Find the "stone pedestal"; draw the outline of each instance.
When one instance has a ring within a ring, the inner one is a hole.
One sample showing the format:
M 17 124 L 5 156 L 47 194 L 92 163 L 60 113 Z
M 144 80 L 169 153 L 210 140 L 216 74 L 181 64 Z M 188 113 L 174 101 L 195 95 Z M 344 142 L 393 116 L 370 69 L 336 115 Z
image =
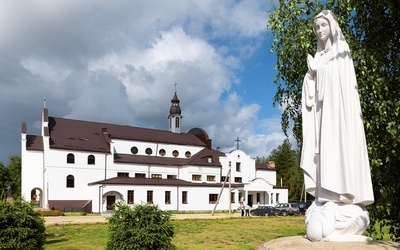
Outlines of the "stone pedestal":
M 318 250 L 322 249 L 327 250 L 336 250 L 340 249 L 347 250 L 345 249 L 356 250 L 393 250 L 400 249 L 400 243 L 380 241 L 360 242 L 312 242 L 302 236 L 293 236 L 291 237 L 287 237 L 279 238 L 263 244 L 258 247 L 257 250 Z
M 348 204 L 338 204 L 330 201 L 322 204 L 315 202 L 309 207 L 306 213 L 306 223 L 307 229 L 306 238 L 312 241 L 324 241 L 347 242 L 369 242 L 373 239 L 362 235 L 366 230 L 370 222 L 368 213 L 365 208 L 358 205 Z

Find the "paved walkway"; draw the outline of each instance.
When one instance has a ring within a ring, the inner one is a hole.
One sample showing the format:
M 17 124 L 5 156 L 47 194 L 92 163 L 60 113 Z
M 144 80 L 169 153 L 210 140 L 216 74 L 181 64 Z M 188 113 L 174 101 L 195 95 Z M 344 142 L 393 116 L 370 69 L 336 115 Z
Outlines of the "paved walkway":
M 59 224 L 57 225 L 72 224 L 98 223 L 107 223 L 107 218 L 111 215 L 88 215 L 86 216 L 56 216 L 44 217 L 45 221 L 45 225 L 52 225 Z M 214 215 L 208 214 L 173 214 L 171 219 L 177 219 L 181 220 L 188 219 L 220 219 L 225 218 L 240 217 L 240 213 L 229 214 L 227 213 L 215 213 Z

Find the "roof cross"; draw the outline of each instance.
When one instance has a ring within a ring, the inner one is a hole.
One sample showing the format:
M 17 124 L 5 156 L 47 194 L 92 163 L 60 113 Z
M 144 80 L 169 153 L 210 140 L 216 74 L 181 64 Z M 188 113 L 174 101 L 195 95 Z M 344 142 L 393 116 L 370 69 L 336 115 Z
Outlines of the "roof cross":
M 236 140 L 235 140 L 237 143 L 237 149 L 239 149 L 239 144 L 241 141 L 238 136 Z

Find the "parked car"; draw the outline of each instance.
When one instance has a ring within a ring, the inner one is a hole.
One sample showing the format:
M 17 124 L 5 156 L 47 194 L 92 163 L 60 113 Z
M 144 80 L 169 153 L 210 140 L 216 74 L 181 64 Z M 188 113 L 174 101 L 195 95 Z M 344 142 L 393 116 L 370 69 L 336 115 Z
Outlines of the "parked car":
M 274 207 L 270 206 L 259 206 L 259 207 L 250 211 L 250 214 L 253 216 L 272 216 L 279 215 L 279 213 L 280 211 Z
M 295 203 L 280 203 L 278 204 L 274 207 L 280 211 L 280 213 L 278 214 L 285 216 L 289 215 L 300 214 L 299 206 Z
M 304 215 L 309 207 L 311 206 L 312 202 L 310 201 L 308 202 L 297 202 L 299 208 L 300 214 L 303 214 Z

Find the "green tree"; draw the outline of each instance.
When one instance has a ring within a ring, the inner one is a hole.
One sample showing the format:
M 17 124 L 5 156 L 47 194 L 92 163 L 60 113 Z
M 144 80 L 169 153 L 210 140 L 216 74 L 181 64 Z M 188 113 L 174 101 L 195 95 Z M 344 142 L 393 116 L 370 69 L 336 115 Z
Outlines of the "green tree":
M 138 205 L 133 208 L 127 205 L 121 204 L 117 204 L 115 213 L 109 220 L 110 237 L 107 244 L 107 249 L 119 250 L 124 249 L 146 249 L 150 250 L 155 249 L 175 249 L 175 247 L 172 243 L 172 239 L 174 235 L 174 229 L 170 221 L 170 213 L 165 211 L 160 210 L 157 206 L 145 204 L 146 205 Z
M 3 197 L 0 201 L 0 249 L 33 249 L 31 250 L 43 249 L 45 241 L 45 228 L 44 221 L 40 214 L 34 211 L 31 205 L 18 199 L 12 203 L 7 202 Z
M 8 165 L 6 168 L 0 161 L 0 194 L 2 193 L 6 193 L 7 187 L 7 186 L 11 186 L 12 196 L 15 200 L 16 199 L 20 198 L 21 194 L 21 157 L 19 156 L 10 156 Z
M 5 196 L 6 194 L 6 188 L 8 184 L 9 186 L 8 180 L 9 182 L 9 173 L 8 168 L 6 168 L 0 161 L 0 197 Z
M 17 199 L 21 197 L 21 157 L 19 156 L 13 156 L 9 157 L 9 163 L 7 167 L 8 169 L 9 177 L 9 181 L 12 191 L 12 195 L 14 199 Z
M 352 52 L 357 77 L 366 135 L 368 146 L 375 199 L 375 203 L 368 208 L 372 222 L 380 221 L 382 226 L 388 225 L 394 240 L 400 240 L 400 187 L 398 166 L 400 165 L 400 95 L 398 90 L 400 61 L 399 6 L 398 1 L 384 0 L 370 0 L 362 1 L 354 0 L 332 1 L 305 1 L 281 1 L 277 9 L 271 12 L 268 26 L 274 36 L 271 50 L 276 52 L 278 73 L 275 80 L 277 91 L 274 101 L 274 105 L 281 105 L 286 107 L 282 116 L 282 128 L 286 134 L 290 120 L 294 123 L 293 133 L 300 147 L 302 142 L 301 93 L 302 81 L 307 68 L 306 60 L 307 54 L 315 54 L 316 40 L 312 30 L 313 17 L 324 9 L 330 9 L 337 15 L 338 21 Z M 373 237 L 380 238 L 379 234 Z
M 277 181 L 279 186 L 281 179 L 283 186 L 289 186 L 289 192 L 288 196 L 290 202 L 299 201 L 302 196 L 303 180 L 303 173 L 299 167 L 300 163 L 299 159 L 299 151 L 292 149 L 292 146 L 288 139 L 285 139 L 282 144 L 275 149 L 273 149 L 268 158 L 257 158 L 257 162 L 262 163 L 267 163 L 270 161 L 274 161 L 276 165 L 275 164 L 277 175 Z

